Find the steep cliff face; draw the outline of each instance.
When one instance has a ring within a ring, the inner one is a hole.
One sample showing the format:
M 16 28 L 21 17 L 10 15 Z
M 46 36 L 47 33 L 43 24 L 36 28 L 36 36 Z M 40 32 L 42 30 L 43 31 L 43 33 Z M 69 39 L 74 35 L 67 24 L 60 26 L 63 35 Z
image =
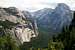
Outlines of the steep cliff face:
M 37 21 L 33 15 L 32 17 L 32 14 L 30 12 L 26 11 L 22 11 L 22 12 L 26 18 L 28 20 L 32 22 L 32 25 L 31 23 L 29 24 L 33 27 L 34 31 L 38 37 L 38 30 L 37 32 L 38 28 L 37 25 Z
M 38 36 L 36 34 L 39 34 L 35 32 L 35 28 L 34 30 L 35 26 L 33 23 L 35 23 L 26 19 L 28 18 L 25 17 L 25 14 L 21 13 L 23 12 L 14 7 L 11 7 L 7 8 L 0 8 L 0 26 L 3 26 L 1 27 L 6 26 L 8 27 L 5 28 L 11 32 L 12 33 L 10 33 L 12 37 L 13 38 L 17 41 L 21 42 L 22 43 L 26 42 L 30 42 L 31 38 L 36 37 Z M 11 23 L 11 28 L 6 28 L 9 27 L 9 26 Z M 13 22 L 15 25 L 12 25 Z M 7 23 L 11 22 L 10 23 L 10 24 Z M 34 27 L 32 26 L 34 25 Z M 7 22 L 8 21 L 10 22 Z M 1 22 L 2 22 L 2 23 L 1 24 Z M 3 23 L 4 22 L 6 23 Z M 3 25 L 3 24 L 4 24 L 5 25 Z M 36 25 L 36 27 L 37 27 L 37 26 Z M 37 30 L 36 29 L 36 31 L 37 31 Z M 8 32 L 8 31 L 7 30 L 7 32 Z
M 36 37 L 34 30 L 33 30 L 29 28 L 25 25 L 18 25 L 15 30 L 16 36 L 20 39 L 21 43 L 26 42 L 30 42 L 30 41 L 32 37 Z

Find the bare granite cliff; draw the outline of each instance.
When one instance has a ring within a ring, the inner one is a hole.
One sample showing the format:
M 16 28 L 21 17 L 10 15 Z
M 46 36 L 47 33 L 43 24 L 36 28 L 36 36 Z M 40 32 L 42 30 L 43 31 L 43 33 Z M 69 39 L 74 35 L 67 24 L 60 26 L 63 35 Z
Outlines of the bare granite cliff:
M 30 42 L 31 38 L 36 37 L 38 36 L 38 31 L 37 31 L 37 23 L 35 24 L 35 20 L 33 22 L 31 20 L 29 20 L 25 17 L 25 14 L 22 13 L 23 12 L 14 7 L 9 7 L 9 8 L 0 8 L 0 22 L 1 23 L 0 26 L 2 26 L 3 29 L 3 26 L 8 26 L 6 27 L 7 28 L 7 32 L 10 32 L 11 35 L 13 39 L 14 38 L 14 40 L 16 40 L 17 42 L 24 43 L 24 42 Z M 15 25 L 11 24 L 14 23 Z M 3 23 L 4 25 L 2 25 Z M 9 25 L 11 25 L 11 27 Z M 1 22 L 2 22 L 2 23 Z M 9 23 L 10 23 L 10 24 Z M 8 27 L 8 28 L 7 27 Z M 10 28 L 9 28 L 10 27 Z

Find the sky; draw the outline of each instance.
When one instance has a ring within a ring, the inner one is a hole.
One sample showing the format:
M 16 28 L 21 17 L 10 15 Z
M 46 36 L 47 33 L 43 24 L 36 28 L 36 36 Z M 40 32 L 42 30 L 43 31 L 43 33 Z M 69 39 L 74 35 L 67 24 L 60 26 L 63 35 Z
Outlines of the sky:
M 75 10 L 75 0 L 0 0 L 0 7 L 16 7 L 20 9 L 21 10 L 22 10 L 35 11 L 40 9 L 47 8 L 55 8 L 56 7 L 58 3 L 64 3 L 68 5 L 72 10 Z

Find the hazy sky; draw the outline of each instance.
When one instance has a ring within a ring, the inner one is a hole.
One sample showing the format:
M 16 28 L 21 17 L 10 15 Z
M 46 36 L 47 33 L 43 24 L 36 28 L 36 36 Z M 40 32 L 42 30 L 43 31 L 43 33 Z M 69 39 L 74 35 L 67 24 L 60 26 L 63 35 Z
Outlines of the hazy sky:
M 11 6 L 12 7 L 13 6 L 23 10 L 27 10 L 34 11 L 39 9 L 48 8 L 55 8 L 58 2 L 59 3 L 65 3 L 70 6 L 71 9 L 74 10 L 75 10 L 75 0 L 0 0 L 0 6 L 3 7 L 10 7 Z

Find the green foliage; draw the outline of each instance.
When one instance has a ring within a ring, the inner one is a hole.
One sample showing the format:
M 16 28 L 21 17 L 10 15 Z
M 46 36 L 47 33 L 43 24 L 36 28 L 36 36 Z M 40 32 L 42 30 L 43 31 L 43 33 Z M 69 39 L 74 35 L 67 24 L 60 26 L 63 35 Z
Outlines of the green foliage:
M 48 50 L 63 50 L 64 48 L 64 46 L 62 42 L 57 40 L 55 42 L 52 40 L 50 40 L 48 44 Z
M 13 39 L 12 38 L 9 33 L 8 35 L 7 33 L 7 35 L 0 37 L 0 50 L 19 50 L 17 44 L 16 46 L 16 41 Z
M 62 32 L 62 33 L 57 36 L 56 38 L 61 41 L 62 41 L 62 42 L 64 45 L 64 50 L 72 50 L 73 46 L 75 43 L 75 28 L 73 27 L 71 31 L 69 28 L 70 27 L 65 27 Z
M 58 34 L 58 36 L 57 37 L 53 36 L 52 40 L 51 38 L 48 44 L 48 46 L 47 50 L 74 50 L 75 48 L 74 43 L 75 45 L 75 28 L 73 27 L 71 31 L 69 28 L 70 27 L 65 27 L 64 29 L 63 27 L 62 33 Z M 37 49 L 36 48 L 36 50 L 37 50 Z M 40 50 L 40 49 L 39 48 L 39 50 Z M 41 48 L 41 50 L 42 50 L 42 49 Z

